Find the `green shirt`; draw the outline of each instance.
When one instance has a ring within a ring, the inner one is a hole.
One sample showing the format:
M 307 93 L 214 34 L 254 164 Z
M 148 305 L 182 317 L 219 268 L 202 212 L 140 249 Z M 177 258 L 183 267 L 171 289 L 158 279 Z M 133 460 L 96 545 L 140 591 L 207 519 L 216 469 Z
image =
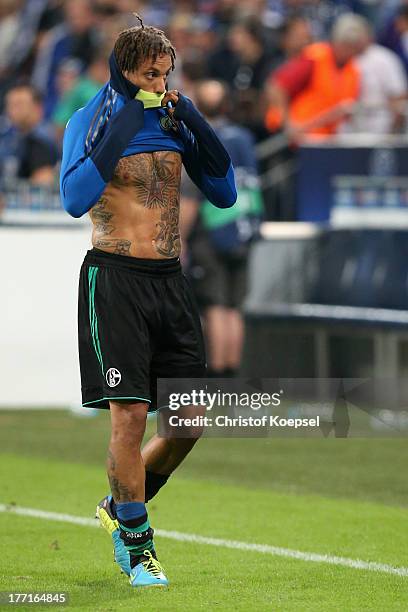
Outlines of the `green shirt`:
M 53 121 L 58 125 L 64 127 L 74 113 L 74 112 L 83 107 L 97 94 L 101 87 L 101 84 L 94 81 L 87 77 L 81 77 L 77 83 L 72 89 L 65 93 L 57 105 L 53 115 Z

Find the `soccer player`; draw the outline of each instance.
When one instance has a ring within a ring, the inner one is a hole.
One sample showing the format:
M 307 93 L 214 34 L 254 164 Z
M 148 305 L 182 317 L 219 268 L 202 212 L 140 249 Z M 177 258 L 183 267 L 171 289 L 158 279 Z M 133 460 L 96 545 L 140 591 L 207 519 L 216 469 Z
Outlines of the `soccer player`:
M 162 31 L 142 25 L 120 32 L 110 59 L 111 79 L 88 104 L 73 115 L 67 126 L 64 138 L 60 185 L 63 205 L 72 216 L 79 217 L 88 212 L 93 223 L 92 250 L 88 251 L 81 269 L 79 292 L 79 347 L 83 406 L 110 409 L 112 427 L 107 466 L 111 492 L 96 508 L 102 524 L 112 536 L 116 561 L 129 577 L 132 586 L 167 585 L 168 581 L 157 558 L 145 503 L 154 496 L 191 449 L 197 439 L 160 438 L 156 435 L 140 450 L 148 410 L 154 408 L 157 377 L 203 377 L 206 371 L 205 354 L 199 318 L 192 293 L 180 269 L 179 208 L 179 183 L 182 163 L 191 178 L 211 203 L 220 208 L 232 207 L 236 199 L 234 173 L 229 155 L 211 128 L 189 99 L 176 91 L 166 91 L 166 79 L 174 68 L 175 50 Z

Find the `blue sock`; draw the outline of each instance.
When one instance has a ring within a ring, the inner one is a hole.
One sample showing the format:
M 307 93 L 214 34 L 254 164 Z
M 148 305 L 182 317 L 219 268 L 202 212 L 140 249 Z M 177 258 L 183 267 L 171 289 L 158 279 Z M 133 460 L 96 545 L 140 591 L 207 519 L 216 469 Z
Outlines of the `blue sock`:
M 136 519 L 146 514 L 146 508 L 144 502 L 126 502 L 124 503 L 119 503 L 115 504 L 117 516 L 120 522 Z
M 127 502 L 116 504 L 116 510 L 120 531 L 120 536 L 130 554 L 130 563 L 132 568 L 139 563 L 140 558 L 146 549 L 154 554 L 153 535 L 153 531 L 149 523 L 145 505 L 143 502 Z

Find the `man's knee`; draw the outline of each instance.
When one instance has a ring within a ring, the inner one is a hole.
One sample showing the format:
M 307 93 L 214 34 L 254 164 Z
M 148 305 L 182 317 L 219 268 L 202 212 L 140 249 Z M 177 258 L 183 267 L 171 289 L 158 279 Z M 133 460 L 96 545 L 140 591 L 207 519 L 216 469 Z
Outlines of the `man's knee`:
M 176 431 L 175 436 L 169 437 L 177 448 L 183 447 L 181 448 L 191 449 L 194 445 L 202 436 L 204 432 L 203 418 L 206 413 L 206 407 L 201 405 L 199 406 L 192 406 L 182 407 L 179 411 L 179 415 L 183 420 L 183 425 L 181 430 Z
M 134 403 L 134 404 L 114 402 L 110 402 L 111 418 L 111 441 L 120 442 L 125 445 L 140 443 L 145 431 L 147 411 L 148 406 L 144 403 Z

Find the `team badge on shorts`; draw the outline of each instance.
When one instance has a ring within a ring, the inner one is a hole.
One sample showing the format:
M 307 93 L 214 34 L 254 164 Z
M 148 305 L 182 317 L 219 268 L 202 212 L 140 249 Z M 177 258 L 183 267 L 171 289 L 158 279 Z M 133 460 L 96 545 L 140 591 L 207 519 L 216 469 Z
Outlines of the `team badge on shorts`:
M 121 373 L 115 368 L 109 368 L 106 373 L 106 381 L 109 387 L 115 387 L 120 383 L 121 379 Z

